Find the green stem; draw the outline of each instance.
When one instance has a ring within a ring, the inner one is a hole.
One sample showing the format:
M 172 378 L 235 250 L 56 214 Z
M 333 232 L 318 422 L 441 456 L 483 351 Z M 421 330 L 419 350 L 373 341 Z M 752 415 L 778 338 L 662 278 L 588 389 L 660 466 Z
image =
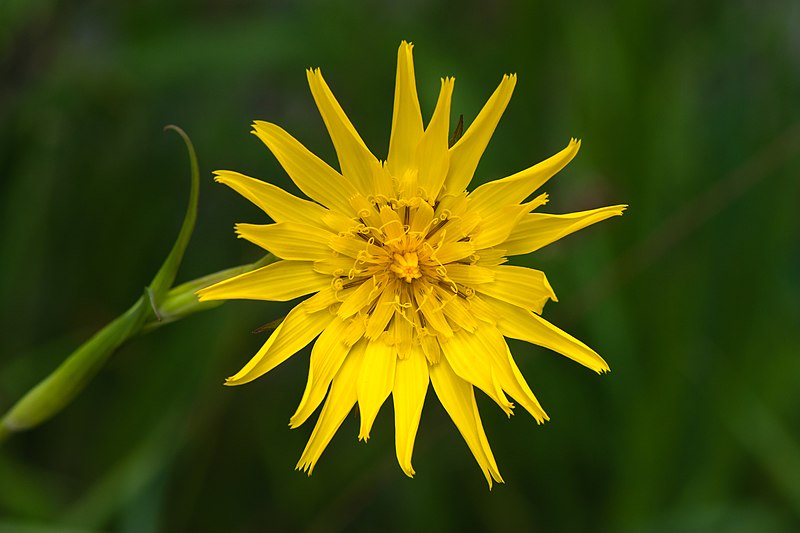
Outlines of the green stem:
M 199 302 L 195 294 L 198 290 L 220 281 L 261 267 L 270 264 L 276 260 L 275 256 L 269 254 L 256 262 L 219 271 L 182 284 L 169 290 L 158 308 L 158 316 L 152 315 L 142 328 L 141 333 L 146 333 L 165 325 L 195 313 L 220 306 L 224 301 L 215 301 Z
M 143 294 L 126 312 L 102 329 L 72 353 L 60 366 L 22 397 L 7 413 L 0 424 L 0 443 L 12 433 L 33 428 L 55 415 L 68 405 L 95 375 L 114 351 L 130 339 L 186 317 L 195 313 L 221 305 L 225 301 L 199 302 L 195 295 L 196 291 L 211 284 L 274 262 L 276 258 L 270 254 L 258 262 L 223 270 L 180 285 L 169 290 L 160 303 L 156 314 L 151 306 L 151 300 L 148 293 Z
M 110 354 L 126 340 L 140 330 L 150 312 L 149 302 L 142 296 L 126 312 L 102 329 L 74 352 L 52 373 L 32 389 L 20 400 L 16 403 L 3 419 L 2 424 L 7 430 L 14 431 L 26 430 L 39 424 L 53 415 L 67 405 L 104 364 Z

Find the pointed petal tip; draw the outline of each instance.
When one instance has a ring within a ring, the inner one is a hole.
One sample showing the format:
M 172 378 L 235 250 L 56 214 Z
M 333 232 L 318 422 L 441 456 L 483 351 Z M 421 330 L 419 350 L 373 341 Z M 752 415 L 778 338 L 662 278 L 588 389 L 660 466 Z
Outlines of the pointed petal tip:
M 499 469 L 495 466 L 495 467 L 490 469 L 491 478 L 497 483 L 500 484 L 504 484 L 505 482 L 499 471 Z
M 312 476 L 314 464 L 309 462 L 302 458 L 301 458 L 295 467 L 295 471 L 301 471 L 307 474 L 308 477 Z
M 483 471 L 488 484 L 490 492 L 492 490 L 495 482 L 499 484 L 503 484 L 505 483 L 503 479 L 500 475 L 498 471 L 495 470 L 491 471 Z
M 510 99 L 517 82 L 517 75 L 514 73 L 507 73 L 509 74 L 504 74 L 502 79 L 495 92 L 500 91 L 501 94 L 507 94 L 506 98 Z
M 227 185 L 230 187 L 235 189 L 235 184 L 243 179 L 247 179 L 255 181 L 260 181 L 235 171 L 225 170 L 216 170 L 212 172 L 215 182 Z
M 413 468 L 410 463 L 406 465 L 401 464 L 400 466 L 404 474 L 408 477 L 413 479 L 415 475 L 415 472 Z
M 626 204 L 620 204 L 618 205 L 609 206 L 602 208 L 598 208 L 598 210 L 606 210 L 609 214 L 607 218 L 615 216 L 622 216 L 627 210 L 629 206 Z
M 267 133 L 271 128 L 275 126 L 274 124 L 265 121 L 259 120 L 254 120 L 251 124 L 252 130 L 249 132 L 257 136 L 261 134 Z
M 313 87 L 317 80 L 317 73 L 318 69 L 312 68 L 310 67 L 306 69 L 307 80 L 309 84 L 310 87 L 312 87 L 312 93 L 313 91 Z
M 591 369 L 595 371 L 599 375 L 609 374 L 612 371 L 606 361 L 595 352 L 594 352 L 598 360 L 596 364 Z
M 309 459 L 306 452 L 304 451 L 295 467 L 295 470 L 305 472 L 309 477 L 312 474 L 316 463 L 314 460 Z

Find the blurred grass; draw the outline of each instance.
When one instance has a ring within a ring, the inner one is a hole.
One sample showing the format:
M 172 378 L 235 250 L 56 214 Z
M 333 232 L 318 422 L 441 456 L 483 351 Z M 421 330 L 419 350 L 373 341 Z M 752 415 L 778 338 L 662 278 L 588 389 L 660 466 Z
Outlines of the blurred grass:
M 233 237 L 233 222 L 262 220 L 255 207 L 211 181 L 212 169 L 231 168 L 289 187 L 279 165 L 247 130 L 253 118 L 278 122 L 329 162 L 335 157 L 307 89 L 303 68 L 318 65 L 367 143 L 382 158 L 388 144 L 396 47 L 402 38 L 414 41 L 421 103 L 429 117 L 442 75 L 457 76 L 453 108 L 470 122 L 505 71 L 520 74 L 517 90 L 479 169 L 479 182 L 514 172 L 555 152 L 574 134 L 585 141 L 577 159 L 548 185 L 553 213 L 623 202 L 632 205 L 625 216 L 586 230 L 523 260 L 546 271 L 561 301 L 548 307 L 544 316 L 596 348 L 611 363 L 612 373 L 601 378 L 551 354 L 514 342 L 518 362 L 553 421 L 539 428 L 521 412 L 510 421 L 480 397 L 485 426 L 507 484 L 488 493 L 466 447 L 438 403 L 428 399 L 415 454 L 416 480 L 407 480 L 394 463 L 391 408 L 385 405 L 368 446 L 357 442 L 355 420 L 347 420 L 310 479 L 292 470 L 312 427 L 288 431 L 285 426 L 302 392 L 308 355 L 301 355 L 250 386 L 231 389 L 220 385 L 264 340 L 247 332 L 279 316 L 288 305 L 238 302 L 154 332 L 123 349 L 67 411 L 36 431 L 15 437 L 0 449 L 0 531 L 67 531 L 440 530 L 787 531 L 800 524 L 800 396 L 796 376 L 800 375 L 800 232 L 797 125 L 800 121 L 800 7 L 794 2 L 523 3 L 363 2 L 148 2 L 126 4 L 9 1 L 0 6 L 0 319 L 0 409 L 8 407 L 86 337 L 125 309 L 166 256 L 185 204 L 185 156 L 160 129 L 175 122 L 193 136 L 203 176 L 199 222 L 178 281 L 259 258 L 259 251 Z

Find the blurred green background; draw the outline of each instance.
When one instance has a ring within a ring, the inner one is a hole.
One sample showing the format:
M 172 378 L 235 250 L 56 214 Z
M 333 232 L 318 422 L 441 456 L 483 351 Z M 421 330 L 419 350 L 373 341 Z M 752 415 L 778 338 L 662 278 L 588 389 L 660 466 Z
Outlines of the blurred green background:
M 347 419 L 311 477 L 292 471 L 313 425 L 290 431 L 286 425 L 305 387 L 308 350 L 247 387 L 224 388 L 222 379 L 239 369 L 266 337 L 249 332 L 285 313 L 288 305 L 236 301 L 141 337 L 120 350 L 81 395 L 57 418 L 0 446 L 0 532 L 151 531 L 574 531 L 789 531 L 800 524 L 800 147 L 800 4 L 795 1 L 653 2 L 366 2 L 141 1 L 135 2 L 5 0 L 0 7 L 0 410 L 4 411 L 93 332 L 122 312 L 138 297 L 168 252 L 182 219 L 188 191 L 186 154 L 177 135 L 161 133 L 164 124 L 179 124 L 190 134 L 199 153 L 202 183 L 198 224 L 178 281 L 260 258 L 259 249 L 234 237 L 233 223 L 265 221 L 256 208 L 210 178 L 212 169 L 232 169 L 286 185 L 284 172 L 248 128 L 254 118 L 279 123 L 331 164 L 336 158 L 307 88 L 304 67 L 319 66 L 356 127 L 379 158 L 387 153 L 397 46 L 401 39 L 413 40 L 423 115 L 429 118 L 444 74 L 457 77 L 453 110 L 469 123 L 506 71 L 520 74 L 516 92 L 478 170 L 481 182 L 510 174 L 557 152 L 573 135 L 584 139 L 578 158 L 547 185 L 550 212 L 566 212 L 616 203 L 631 204 L 626 216 L 601 223 L 521 260 L 546 271 L 560 299 L 544 316 L 600 351 L 613 370 L 601 377 L 549 351 L 514 343 L 517 362 L 553 420 L 540 428 L 522 411 L 510 420 L 484 397 L 479 397 L 484 423 L 506 482 L 490 492 L 464 442 L 432 393 L 428 396 L 415 452 L 416 479 L 406 479 L 395 462 L 391 405 L 384 405 L 369 444 L 358 443 L 356 416 Z

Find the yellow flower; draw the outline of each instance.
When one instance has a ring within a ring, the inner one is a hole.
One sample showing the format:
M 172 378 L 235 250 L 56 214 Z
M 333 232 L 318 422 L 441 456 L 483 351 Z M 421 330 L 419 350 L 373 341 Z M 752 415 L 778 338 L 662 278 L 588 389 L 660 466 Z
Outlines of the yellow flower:
M 526 199 L 573 158 L 581 145 L 577 139 L 551 158 L 510 176 L 466 191 L 480 158 L 512 94 L 517 76 L 507 75 L 462 137 L 450 148 L 448 138 L 453 77 L 442 79 L 440 96 L 428 126 L 424 129 L 415 83 L 411 44 L 404 42 L 399 47 L 392 127 L 387 160 L 382 163 L 370 152 L 332 94 L 318 69 L 306 71 L 310 88 L 338 155 L 341 173 L 330 167 L 277 125 L 256 121 L 253 132 L 264 142 L 308 200 L 298 198 L 273 185 L 234 172 L 218 170 L 216 178 L 259 206 L 275 223 L 263 225 L 237 224 L 237 235 L 273 253 L 282 260 L 199 291 L 200 300 L 233 298 L 284 301 L 315 293 L 292 309 L 255 356 L 227 384 L 245 384 L 268 372 L 313 341 L 307 385 L 290 427 L 300 426 L 326 400 L 297 468 L 310 473 L 330 440 L 356 403 L 360 414 L 360 439 L 367 440 L 377 413 L 391 393 L 394 402 L 397 460 L 407 476 L 413 476 L 412 451 L 429 382 L 489 481 L 503 482 L 480 421 L 473 386 L 480 389 L 511 415 L 510 395 L 540 423 L 548 418 L 514 362 L 503 336 L 550 348 L 600 373 L 609 370 L 605 361 L 593 350 L 540 317 L 545 301 L 557 299 L 543 272 L 506 264 L 507 257 L 530 253 L 586 226 L 622 213 L 624 205 L 562 215 L 532 212 L 547 201 L 546 194 Z

